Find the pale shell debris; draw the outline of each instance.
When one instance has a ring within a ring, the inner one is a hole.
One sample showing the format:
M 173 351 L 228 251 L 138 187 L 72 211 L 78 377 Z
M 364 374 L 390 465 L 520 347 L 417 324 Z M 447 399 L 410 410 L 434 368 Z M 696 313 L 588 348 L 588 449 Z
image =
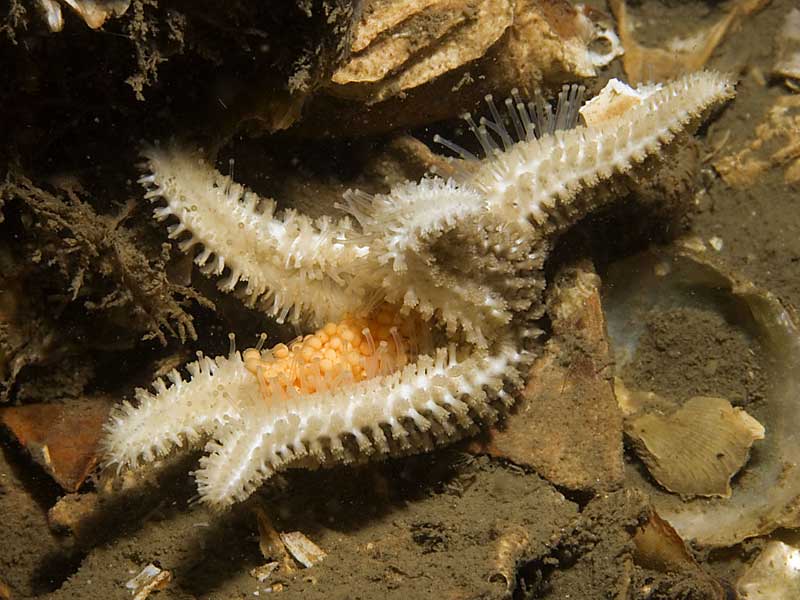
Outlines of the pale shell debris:
M 633 441 L 638 455 L 645 464 L 653 477 L 665 488 L 686 497 L 705 496 L 731 497 L 730 480 L 747 462 L 753 442 L 764 438 L 765 429 L 760 423 L 741 408 L 735 408 L 724 398 L 698 396 L 691 399 L 669 416 L 651 413 L 634 418 L 626 424 L 626 432 Z
M 172 580 L 172 575 L 170 571 L 161 569 L 152 563 L 150 563 L 144 567 L 140 573 L 126 582 L 125 587 L 131 590 L 133 595 L 133 600 L 144 600 L 149 596 L 151 592 L 163 589 Z
M 302 533 L 298 531 L 290 532 L 280 533 L 280 538 L 288 552 L 301 564 L 305 567 L 308 568 L 322 561 L 328 554 L 309 539 Z
M 444 0 L 374 0 L 367 3 L 354 33 L 349 60 L 332 75 L 328 89 L 332 95 L 359 100 L 373 104 L 414 89 L 481 59 L 485 59 L 485 74 L 489 79 L 504 82 L 514 79 L 526 87 L 557 76 L 588 77 L 596 75 L 597 68 L 607 65 L 623 52 L 622 45 L 612 27 L 591 21 L 583 6 L 560 0 Z M 472 81 L 472 76 L 467 71 L 461 80 Z M 538 43 L 532 47 L 529 39 L 538 39 Z
M 490 581 L 500 580 L 504 583 L 508 591 L 514 591 L 516 584 L 516 577 L 518 565 L 530 549 L 531 545 L 530 535 L 527 529 L 520 525 L 512 525 L 501 534 L 495 544 L 495 548 L 490 564 Z
M 277 561 L 273 561 L 254 568 L 250 570 L 249 574 L 260 582 L 264 582 L 281 566 Z
M 746 570 L 737 582 L 737 593 L 745 600 L 795 600 L 800 597 L 800 549 L 779 541 L 771 541 L 765 547 L 757 558 Z
M 615 78 L 611 78 L 597 95 L 583 105 L 578 111 L 587 126 L 596 126 L 605 121 L 619 117 L 631 108 L 640 104 L 654 92 L 661 88 L 659 84 L 634 88 Z
M 99 29 L 109 17 L 119 17 L 125 14 L 130 5 L 131 0 L 61 0 L 62 3 L 67 5 L 78 15 L 82 18 L 86 25 L 92 29 Z M 39 8 L 47 25 L 51 32 L 58 32 L 62 30 L 64 22 L 60 4 L 55 0 L 38 0 Z

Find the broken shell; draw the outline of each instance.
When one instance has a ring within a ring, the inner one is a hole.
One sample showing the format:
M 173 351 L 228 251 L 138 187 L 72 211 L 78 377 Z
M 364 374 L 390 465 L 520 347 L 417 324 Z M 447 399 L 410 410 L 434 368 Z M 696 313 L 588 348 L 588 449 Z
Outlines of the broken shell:
M 256 517 L 259 534 L 259 546 L 263 556 L 271 562 L 278 562 L 282 570 L 286 573 L 296 570 L 295 566 L 287 551 L 280 534 L 275 528 L 272 521 L 263 505 L 259 503 L 253 506 L 253 511 Z
M 800 549 L 778 541 L 772 541 L 767 544 L 760 554 L 744 573 L 737 582 L 737 591 L 743 600 L 794 600 L 800 597 Z
M 660 89 L 660 85 L 641 86 L 635 89 L 613 77 L 597 95 L 580 107 L 579 112 L 587 126 L 595 126 L 607 120 L 618 117 L 633 107 L 641 103 L 654 92 Z
M 277 532 L 263 504 L 255 504 L 253 508 L 257 521 L 259 532 L 259 546 L 264 557 L 273 560 L 264 567 L 277 563 L 286 573 L 296 570 L 295 566 L 291 559 L 290 555 L 299 563 L 308 568 L 321 561 L 328 555 L 301 532 Z
M 697 565 L 694 559 L 683 541 L 674 529 L 655 512 L 651 510 L 647 521 L 638 528 L 634 537 L 636 551 L 633 558 L 637 564 L 660 571 L 667 571 L 678 566 Z
M 748 460 L 750 448 L 754 441 L 764 439 L 764 427 L 742 409 L 734 408 L 723 398 L 698 396 L 691 399 L 669 416 L 651 413 L 637 417 L 626 424 L 626 433 L 634 442 L 638 456 L 642 459 L 653 477 L 665 488 L 686 497 L 703 496 L 731 497 L 730 480 Z
M 260 582 L 264 582 L 280 567 L 280 563 L 273 561 L 260 566 L 254 568 L 249 571 L 250 575 L 255 578 Z
M 674 248 L 649 251 L 614 264 L 604 278 L 604 308 L 618 373 L 635 354 L 638 341 L 645 331 L 643 314 L 652 310 L 669 310 L 679 307 L 695 307 L 718 312 L 731 324 L 758 340 L 766 357 L 764 368 L 769 383 L 758 414 L 769 435 L 753 449 L 753 456 L 747 470 L 735 482 L 730 498 L 701 499 L 685 501 L 644 481 L 637 484 L 646 487 L 659 514 L 668 521 L 685 540 L 712 547 L 730 546 L 750 537 L 766 534 L 780 527 L 800 527 L 800 377 L 800 333 L 794 313 L 788 310 L 771 294 L 724 272 L 710 262 L 714 254 L 697 255 L 685 249 Z
M 495 545 L 494 555 L 490 563 L 490 581 L 501 580 L 505 585 L 507 590 L 511 591 L 515 588 L 518 565 L 530 549 L 531 543 L 528 529 L 519 525 L 512 525 L 501 534 Z
M 141 572 L 126 583 L 125 587 L 132 590 L 133 600 L 144 600 L 149 596 L 151 592 L 164 589 L 172 579 L 172 575 L 170 571 L 161 569 L 150 562 Z
M 39 403 L 30 405 L 5 407 L 0 410 L 0 424 L 8 428 L 21 445 L 26 449 L 33 459 L 43 467 L 63 489 L 69 492 L 76 492 L 98 463 L 98 444 L 112 403 L 108 397 L 98 396 L 77 399 L 67 403 Z
M 60 32 L 63 28 L 63 17 L 60 6 L 56 0 L 39 0 L 39 8 L 46 23 L 51 32 Z
M 735 0 L 728 12 L 709 28 L 684 38 L 674 38 L 667 43 L 665 48 L 653 48 L 640 45 L 634 36 L 635 25 L 628 14 L 625 0 L 609 0 L 608 4 L 617 21 L 619 34 L 624 49 L 623 66 L 628 79 L 631 83 L 636 84 L 646 81 L 666 81 L 687 73 L 702 69 L 717 47 L 724 39 L 728 31 L 734 29 L 744 17 L 763 8 L 770 0 Z
M 796 92 L 800 90 L 797 86 L 800 82 L 800 9 L 794 8 L 787 14 L 783 25 L 778 35 L 777 44 L 777 53 L 776 62 L 773 68 L 773 74 L 791 80 L 790 84 Z
M 61 0 L 62 3 L 72 8 L 75 13 L 81 17 L 88 27 L 92 29 L 99 29 L 109 17 L 119 17 L 125 14 L 130 5 L 130 0 Z M 60 5 L 56 0 L 39 0 L 39 8 L 51 32 L 60 32 L 63 27 L 63 18 Z
M 502 39 L 487 54 L 486 69 L 489 80 L 512 82 L 510 87 L 521 85 L 525 94 L 529 96 L 540 82 L 551 80 L 559 68 L 562 72 L 561 79 L 579 79 L 596 76 L 598 68 L 608 65 L 618 56 L 623 54 L 622 46 L 610 23 L 595 22 L 589 15 L 597 15 L 579 4 L 574 6 L 562 0 L 523 0 L 517 2 L 514 13 L 514 22 Z M 593 46 L 605 46 L 605 51 L 593 51 Z M 537 44 L 531 44 L 529 40 L 537 40 Z
M 131 4 L 130 0 L 61 0 L 66 4 L 72 8 L 84 21 L 91 29 L 97 29 L 102 26 L 109 17 L 119 17 L 125 14 Z
M 684 572 L 692 575 L 694 579 L 704 584 L 707 589 L 713 593 L 713 597 L 721 599 L 725 597 L 722 587 L 716 580 L 703 570 L 676 531 L 652 509 L 651 509 L 647 520 L 637 530 L 633 538 L 635 548 L 634 561 L 636 565 L 662 573 Z M 642 597 L 649 597 L 643 593 Z
M 322 561 L 328 554 L 315 544 L 302 533 L 299 531 L 280 533 L 280 538 L 288 552 L 301 564 L 305 567 L 308 568 Z
M 618 406 L 625 418 L 631 417 L 646 410 L 655 410 L 663 412 L 669 412 L 677 409 L 679 405 L 651 391 L 646 391 L 628 387 L 620 376 L 614 376 L 614 394 L 616 398 Z

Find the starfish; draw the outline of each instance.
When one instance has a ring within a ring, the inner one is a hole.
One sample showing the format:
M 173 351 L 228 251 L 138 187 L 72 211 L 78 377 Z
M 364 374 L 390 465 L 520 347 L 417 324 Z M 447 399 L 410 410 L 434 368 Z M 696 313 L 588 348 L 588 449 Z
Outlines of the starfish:
M 555 114 L 541 104 L 527 106 L 517 98 L 506 101 L 512 133 L 489 97 L 493 120 L 468 121 L 486 155 L 481 160 L 447 140 L 442 142 L 472 162 L 453 178 L 430 177 L 396 186 L 385 194 L 348 193 L 342 206 L 344 216 L 313 219 L 261 197 L 218 172 L 198 154 L 174 145 L 148 148 L 144 151 L 146 198 L 160 203 L 154 218 L 175 220 L 168 233 L 185 252 L 201 247 L 194 260 L 208 274 L 225 275 L 219 285 L 272 317 L 316 328 L 316 332 L 265 351 L 259 346 L 238 352 L 232 338 L 229 356 L 204 357 L 187 365 L 188 380 L 173 370 L 167 383 L 157 379 L 153 391 L 136 390 L 137 406 L 124 402 L 110 417 L 104 442 L 105 463 L 131 468 L 185 447 L 205 447 L 196 476 L 201 499 L 218 509 L 245 499 L 275 473 L 290 467 L 329 465 L 422 451 L 454 440 L 496 420 L 513 399 L 536 352 L 544 286 L 543 265 L 554 239 L 572 224 L 610 201 L 607 195 L 592 193 L 602 184 L 627 173 L 690 131 L 710 109 L 733 96 L 732 84 L 725 76 L 701 71 L 668 84 L 631 89 L 585 126 L 574 126 L 581 103 L 577 85 L 564 90 Z

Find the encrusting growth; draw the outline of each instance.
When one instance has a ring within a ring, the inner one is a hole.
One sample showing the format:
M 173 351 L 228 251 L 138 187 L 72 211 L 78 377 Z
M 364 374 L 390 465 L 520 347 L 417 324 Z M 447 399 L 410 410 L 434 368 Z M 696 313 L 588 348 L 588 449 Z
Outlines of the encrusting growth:
M 541 103 L 526 105 L 516 97 L 505 102 L 506 118 L 488 98 L 493 119 L 467 120 L 487 155 L 481 160 L 449 141 L 441 143 L 477 164 L 449 180 L 433 177 L 398 185 L 385 194 L 373 196 L 351 191 L 340 207 L 345 216 L 311 219 L 292 210 L 277 211 L 275 202 L 255 195 L 177 145 L 145 150 L 147 198 L 164 204 L 155 210 L 156 219 L 177 219 L 169 234 L 185 252 L 199 246 L 195 260 L 207 272 L 225 276 L 219 286 L 237 291 L 274 318 L 313 323 L 317 332 L 271 349 L 253 348 L 213 359 L 202 356 L 187 366 L 188 380 L 173 370 L 169 385 L 156 380 L 153 393 L 137 389 L 137 407 L 125 402 L 111 417 L 104 442 L 105 463 L 127 467 L 156 459 L 181 446 L 204 446 L 206 453 L 196 474 L 201 499 L 218 508 L 243 500 L 274 473 L 292 466 L 326 465 L 427 450 L 436 444 L 447 443 L 497 418 L 502 409 L 510 405 L 536 350 L 537 322 L 543 313 L 544 265 L 554 239 L 574 223 L 614 199 L 594 192 L 603 183 L 626 174 L 697 124 L 707 111 L 732 96 L 732 83 L 717 73 L 692 74 L 669 84 L 632 89 L 616 81 L 614 90 L 626 89 L 623 101 L 613 97 L 583 126 L 577 126 L 582 88 L 566 87 L 554 112 Z

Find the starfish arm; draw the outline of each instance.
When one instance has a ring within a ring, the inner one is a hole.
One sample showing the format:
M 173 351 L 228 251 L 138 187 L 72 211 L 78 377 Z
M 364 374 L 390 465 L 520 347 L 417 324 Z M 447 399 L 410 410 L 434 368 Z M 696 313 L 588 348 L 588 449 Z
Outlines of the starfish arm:
M 113 411 L 106 426 L 101 451 L 105 465 L 117 464 L 119 468 L 136 466 L 139 462 L 149 462 L 166 455 L 175 448 L 198 447 L 222 425 L 238 417 L 239 394 L 253 379 L 245 370 L 240 355 L 235 353 L 229 357 L 202 358 L 186 366 L 191 378 L 184 380 L 175 369 L 169 375 L 170 385 L 159 379 L 153 383 L 154 393 L 141 389 L 136 390 L 137 407 L 125 402 Z
M 507 302 L 498 291 L 479 282 L 456 276 L 416 257 L 408 259 L 409 269 L 400 273 L 388 272 L 383 282 L 387 302 L 399 304 L 418 313 L 425 320 L 435 319 L 443 325 L 450 336 L 454 336 L 459 330 L 463 331 L 466 342 L 485 348 L 496 329 L 507 325 L 512 317 Z
M 592 187 L 616 174 L 625 172 L 656 153 L 694 123 L 709 109 L 729 99 L 733 94 L 733 84 L 726 76 L 712 72 L 697 72 L 662 86 L 643 91 L 643 101 L 618 116 L 592 126 L 559 131 L 541 138 L 517 143 L 507 151 L 483 160 L 481 168 L 467 182 L 486 195 L 489 210 L 510 221 L 531 219 L 540 225 L 545 224 L 552 213 L 563 213 L 562 207 L 571 203 L 582 189 Z M 587 211 L 580 210 L 575 213 L 583 216 Z
M 426 178 L 419 182 L 407 182 L 392 189 L 388 194 L 371 196 L 361 193 L 351 193 L 347 199 L 350 211 L 361 224 L 365 235 L 373 240 L 370 250 L 380 267 L 374 270 L 371 288 L 383 288 L 385 300 L 415 311 L 427 320 L 437 316 L 451 335 L 462 329 L 468 342 L 485 348 L 491 331 L 506 325 L 511 321 L 511 307 L 506 300 L 515 294 L 507 294 L 512 274 L 500 274 L 506 264 L 514 263 L 515 269 L 520 270 L 519 257 L 503 256 L 501 260 L 487 260 L 495 252 L 514 253 L 505 235 L 496 249 L 492 248 L 493 235 L 485 229 L 485 202 L 482 196 L 468 186 L 458 185 L 451 179 Z M 490 267 L 482 272 L 472 267 L 473 262 Z M 526 283 L 515 280 L 511 286 L 524 287 Z M 518 232 L 517 238 L 523 239 L 525 235 Z M 450 233 L 456 237 L 444 239 Z M 457 236 L 467 231 L 469 235 Z
M 371 251 L 379 263 L 399 272 L 406 271 L 408 258 L 422 252 L 444 233 L 451 230 L 460 223 L 481 213 L 485 207 L 485 201 L 480 194 L 466 186 L 459 186 L 451 179 L 425 178 L 418 182 L 406 182 L 396 186 L 388 193 L 365 198 L 365 194 L 347 198 L 353 213 L 357 215 L 365 234 L 374 240 Z M 358 199 L 360 203 L 357 207 L 353 205 Z
M 358 270 L 369 249 L 352 241 L 353 230 L 349 219 L 335 220 L 325 217 L 314 220 L 293 210 L 278 211 L 274 201 L 261 197 L 217 171 L 197 154 L 172 146 L 165 148 L 152 146 L 144 150 L 146 174 L 139 181 L 149 189 L 145 198 L 166 203 L 154 210 L 154 217 L 160 221 L 174 216 L 179 222 L 169 228 L 169 238 L 185 237 L 178 246 L 185 252 L 200 244 L 203 248 L 194 259 L 209 274 L 221 275 L 227 269 L 227 276 L 218 283 L 221 290 L 232 291 L 240 281 L 244 282 L 243 292 L 251 304 L 257 303 L 281 323 L 288 317 L 293 322 L 308 316 L 314 323 L 321 323 L 354 309 L 362 298 L 355 290 L 350 275 Z
M 366 457 L 425 451 L 435 444 L 453 441 L 478 422 L 492 422 L 498 414 L 492 403 L 499 400 L 507 405 L 512 399 L 503 389 L 505 384 L 521 385 L 519 370 L 529 357 L 509 341 L 497 345 L 495 352 L 480 351 L 458 358 L 454 347 L 437 349 L 433 357 L 425 355 L 393 374 L 289 399 L 279 403 L 249 404 L 240 421 L 227 424 L 207 447 L 209 455 L 203 458 L 197 474 L 198 488 L 204 501 L 220 508 L 245 499 L 262 483 L 275 473 L 300 462 L 322 464 L 346 463 Z

